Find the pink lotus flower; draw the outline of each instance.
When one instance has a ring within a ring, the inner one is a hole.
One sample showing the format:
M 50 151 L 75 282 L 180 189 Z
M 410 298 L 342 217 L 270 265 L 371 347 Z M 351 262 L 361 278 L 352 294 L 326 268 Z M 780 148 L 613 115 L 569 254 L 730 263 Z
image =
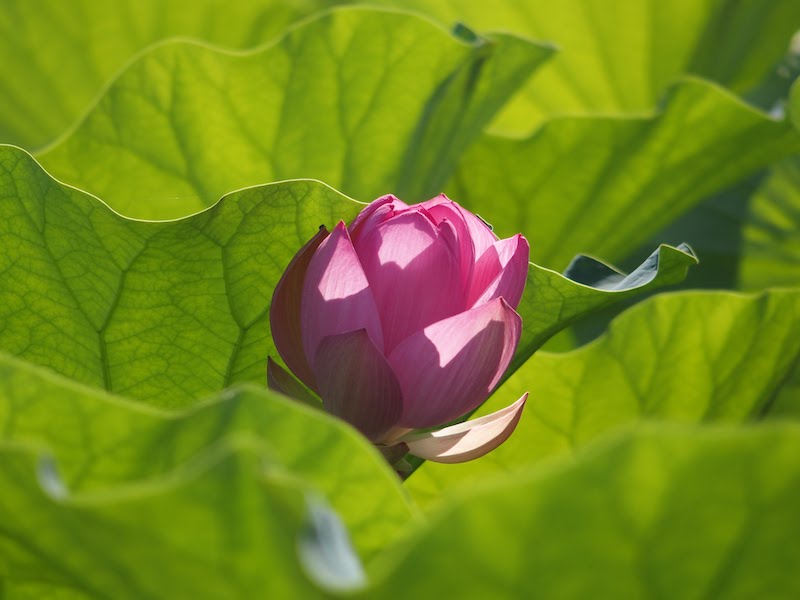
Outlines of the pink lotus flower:
M 516 312 L 526 281 L 530 246 L 521 234 L 500 241 L 483 221 L 443 195 L 411 207 L 391 195 L 379 198 L 364 208 L 348 228 L 341 220 L 330 234 L 323 227 L 295 256 L 275 289 L 270 310 L 271 331 L 278 351 L 290 370 L 309 388 L 319 394 L 326 410 L 352 424 L 373 442 L 384 447 L 396 446 L 423 458 L 441 462 L 462 462 L 488 453 L 508 438 L 519 420 L 527 394 L 507 408 L 488 416 L 432 432 L 416 433 L 412 430 L 437 428 L 474 410 L 487 398 L 510 363 L 520 338 L 521 318 Z M 276 376 L 271 362 L 270 388 L 286 391 L 288 376 Z

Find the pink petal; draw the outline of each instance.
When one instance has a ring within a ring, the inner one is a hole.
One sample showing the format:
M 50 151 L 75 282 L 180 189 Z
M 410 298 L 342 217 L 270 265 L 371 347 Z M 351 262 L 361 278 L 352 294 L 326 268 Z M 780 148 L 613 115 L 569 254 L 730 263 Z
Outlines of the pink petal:
M 320 342 L 314 362 L 314 368 L 324 406 L 331 413 L 349 422 L 372 441 L 381 441 L 397 422 L 402 412 L 402 397 L 399 383 L 382 353 L 376 348 L 365 329 L 327 337 Z
M 468 298 L 468 306 L 476 306 L 502 296 L 512 308 L 516 308 L 519 304 L 524 290 L 527 277 L 529 262 L 529 246 L 527 241 L 522 235 L 518 234 L 510 238 L 498 241 L 485 251 L 476 264 L 473 273 L 470 292 Z
M 399 440 L 407 445 L 410 453 L 427 460 L 443 463 L 452 463 L 465 462 L 483 456 L 496 448 L 508 439 L 517 426 L 528 396 L 527 392 L 513 404 L 501 410 L 477 419 L 452 426 L 433 432 L 405 436 Z
M 404 400 L 404 409 L 399 425 L 412 428 L 425 428 L 439 426 L 463 415 L 481 404 L 497 384 L 510 362 L 518 344 L 521 330 L 521 318 L 501 297 L 457 315 L 432 324 L 399 344 L 389 356 L 389 362 L 400 383 Z
M 461 212 L 467 225 L 475 250 L 475 255 L 476 261 L 490 247 L 498 240 L 498 238 L 487 223 L 471 212 L 459 206 Z
M 301 331 L 301 302 L 304 280 L 310 263 L 317 249 L 329 235 L 327 229 L 321 227 L 317 234 L 301 248 L 289 264 L 275 288 L 271 302 L 269 315 L 272 337 L 279 354 L 292 372 L 312 389 L 316 388 L 314 378 L 304 352 Z
M 453 227 L 445 223 L 439 228 L 421 211 L 411 209 L 380 225 L 363 239 L 357 249 L 380 314 L 387 354 L 405 338 L 431 324 L 464 310 L 466 299 L 462 284 Z
M 319 401 L 283 368 L 270 357 L 268 357 L 267 370 L 267 381 L 269 389 L 309 405 L 319 408 Z
M 432 213 L 440 209 L 453 210 L 458 210 L 454 207 L 458 205 L 450 199 L 444 194 L 442 193 L 429 200 L 420 203 L 416 206 L 427 210 Z
M 486 250 L 492 246 L 498 239 L 489 226 L 480 218 L 451 200 L 444 193 L 419 205 L 429 211 L 438 222 L 444 219 L 452 221 L 456 228 L 462 244 L 469 247 L 462 250 L 463 265 L 464 271 L 463 276 L 466 286 L 470 286 L 470 275 L 472 266 Z
M 466 228 L 466 232 L 468 237 L 472 242 L 474 249 L 474 256 L 476 260 L 498 239 L 488 224 L 471 212 L 451 200 L 445 194 L 442 194 L 430 200 L 420 204 L 420 206 L 425 208 L 439 219 L 444 217 L 443 209 L 448 208 L 458 212 Z
M 316 356 L 318 346 L 323 337 L 364 329 L 378 348 L 383 348 L 383 339 L 377 307 L 362 267 L 350 240 L 346 226 L 340 221 L 331 234 L 319 247 L 311 260 L 306 274 L 301 305 L 302 339 L 306 357 Z
M 357 216 L 348 228 L 351 238 L 356 248 L 361 237 L 373 229 L 382 222 L 394 215 L 396 211 L 407 209 L 409 207 L 393 195 L 389 194 L 381 197 L 375 200 L 365 207 Z
M 451 201 L 443 194 L 418 206 L 426 209 L 437 225 L 444 222 L 450 222 L 455 231 L 459 246 L 459 258 L 461 266 L 461 276 L 464 289 L 469 291 L 471 275 L 475 259 L 475 250 L 470 231 L 464 218 L 461 208 L 455 203 Z

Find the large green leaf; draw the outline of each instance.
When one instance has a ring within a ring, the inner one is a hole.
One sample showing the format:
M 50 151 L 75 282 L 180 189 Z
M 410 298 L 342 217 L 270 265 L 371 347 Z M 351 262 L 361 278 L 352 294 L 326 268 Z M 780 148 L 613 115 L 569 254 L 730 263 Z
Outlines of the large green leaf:
M 657 419 L 686 422 L 743 421 L 766 409 L 795 362 L 800 360 L 800 290 L 785 290 L 753 296 L 719 292 L 689 292 L 659 296 L 630 309 L 613 321 L 608 333 L 591 344 L 565 354 L 538 353 L 513 374 L 478 412 L 484 414 L 500 409 L 527 391 L 531 394 L 516 432 L 504 445 L 482 459 L 458 465 L 424 464 L 407 482 L 415 498 L 429 503 L 438 499 L 444 490 L 471 483 L 495 473 L 517 469 L 552 454 L 567 453 L 615 427 L 646 419 Z
M 800 130 L 800 81 L 796 80 L 790 91 L 789 110 L 789 116 L 795 126 Z M 795 54 L 800 54 L 800 50 L 796 50 Z
M 39 589 L 67 589 L 73 597 L 110 598 L 246 598 L 250 597 L 313 598 L 322 596 L 303 571 L 297 556 L 296 546 L 305 526 L 304 508 L 306 492 L 303 486 L 269 467 L 269 452 L 250 443 L 232 441 L 213 450 L 162 478 L 130 485 L 107 493 L 73 495 L 63 488 L 51 462 L 28 447 L 0 443 L 0 564 L 4 593 L 17 597 L 16 590 L 39 584 Z
M 584 256 L 576 257 L 564 275 L 534 264 L 529 269 L 525 292 L 517 311 L 523 316 L 523 328 L 519 348 L 510 368 L 510 372 L 516 369 L 557 332 L 586 316 L 635 297 L 681 281 L 686 276 L 688 268 L 698 262 L 688 247 L 674 247 L 663 245 L 629 274 L 625 275 L 594 259 Z
M 613 11 L 599 1 L 574 0 L 554 7 L 531 1 L 494 3 L 490 11 L 478 3 L 428 0 L 388 0 L 382 3 L 419 10 L 449 24 L 460 20 L 480 29 L 510 31 L 536 39 L 556 41 L 564 54 L 543 73 L 509 114 L 530 125 L 545 113 L 581 110 L 623 110 L 649 108 L 662 90 L 675 76 L 687 71 L 710 77 L 741 92 L 749 88 L 780 54 L 800 17 L 796 3 L 788 1 L 767 2 L 680 2 L 664 7 L 656 3 L 626 2 L 616 4 Z M 67 6 L 55 0 L 9 0 L 0 18 L 0 54 L 9 58 L 0 77 L 0 141 L 36 148 L 53 139 L 74 121 L 106 83 L 132 56 L 148 45 L 168 37 L 184 36 L 236 48 L 248 48 L 276 36 L 297 16 L 307 14 L 325 4 L 316 0 L 219 3 L 215 0 L 109 1 L 75 0 Z M 645 48 L 643 52 L 629 52 L 631 47 Z
M 800 426 L 787 424 L 757 427 L 692 429 L 646 426 L 579 453 L 574 460 L 564 460 L 485 485 L 460 497 L 431 517 L 430 522 L 374 571 L 382 583 L 367 596 L 378 598 L 448 597 L 465 598 L 577 598 L 769 598 L 789 600 L 800 595 L 800 581 L 794 568 L 800 561 L 800 511 Z
M 792 0 L 676 0 L 666 3 L 655 0 L 616 0 L 612 5 L 606 0 L 563 0 L 554 4 L 533 0 L 495 0 L 489 10 L 485 4 L 471 0 L 376 0 L 380 4 L 413 8 L 449 24 L 459 21 L 482 31 L 510 31 L 536 39 L 552 41 L 559 47 L 559 55 L 541 69 L 495 124 L 497 130 L 519 135 L 529 133 L 551 116 L 593 113 L 625 113 L 652 109 L 665 89 L 681 75 L 689 73 L 709 78 L 741 94 L 758 84 L 787 48 L 790 38 L 800 25 L 800 4 Z
M 703 259 L 702 265 L 683 282 L 683 287 L 704 287 L 755 290 L 781 285 L 795 285 L 800 281 L 794 268 L 792 257 L 797 254 L 792 244 L 793 233 L 798 223 L 800 179 L 798 159 L 790 157 L 772 165 L 744 181 L 701 202 L 651 238 L 660 241 L 680 240 L 690 243 Z M 758 99 L 759 106 L 775 115 L 791 114 L 790 96 L 792 84 L 800 74 L 800 46 L 796 46 L 784 58 L 772 76 L 752 92 L 752 96 Z
M 784 419 L 782 418 L 800 419 L 800 362 L 798 362 L 787 376 L 779 393 L 774 400 L 769 410 L 768 416 L 771 418 Z
M 52 181 L 27 153 L 11 147 L 3 147 L 0 156 L 0 244 L 0 349 L 48 367 L 78 381 L 164 406 L 179 407 L 240 381 L 264 382 L 267 354 L 275 355 L 269 332 L 267 313 L 272 291 L 289 260 L 323 223 L 330 226 L 340 218 L 351 219 L 360 205 L 317 182 L 297 182 L 249 189 L 230 196 L 210 210 L 190 218 L 171 222 L 141 222 L 119 217 L 95 198 Z
M 799 222 L 792 196 L 799 181 L 791 165 L 796 160 L 792 157 L 778 162 L 724 191 L 700 202 L 658 232 L 620 263 L 623 268 L 637 264 L 636 259 L 655 243 L 680 241 L 689 243 L 703 260 L 698 268 L 692 270 L 679 287 L 686 289 L 699 288 L 755 290 L 800 283 L 792 257 L 796 254 L 792 244 L 793 234 Z M 788 52 L 772 76 L 750 94 L 751 99 L 757 99 L 761 107 L 775 115 L 785 115 L 791 85 L 800 72 L 800 47 Z M 594 338 L 606 328 L 610 319 L 626 308 L 626 301 L 587 320 L 582 321 L 568 332 L 564 332 L 548 345 L 548 349 L 556 347 L 571 348 Z
M 775 165 L 750 197 L 741 230 L 742 237 L 738 267 L 738 284 L 744 289 L 761 289 L 768 286 L 800 286 L 800 157 L 792 157 Z
M 131 220 L 115 214 L 94 197 L 53 181 L 25 151 L 10 146 L 0 147 L 0 349 L 84 383 L 165 407 L 181 407 L 238 382 L 264 382 L 267 355 L 277 356 L 269 332 L 267 313 L 274 286 L 295 252 L 323 225 L 352 219 L 362 206 L 317 181 L 293 181 L 252 188 L 230 195 L 205 212 L 178 221 L 148 222 Z M 665 246 L 631 276 L 609 289 L 581 284 L 546 269 L 530 266 L 528 287 L 520 311 L 527 328 L 518 363 L 555 332 L 581 316 L 636 293 L 680 280 L 695 259 L 685 252 Z
M 731 289 L 755 291 L 777 286 L 792 287 L 800 285 L 800 240 L 797 233 L 800 226 L 800 158 L 793 156 L 774 164 L 769 168 L 731 188 L 702 202 L 653 236 L 634 256 L 640 254 L 656 240 L 686 240 L 703 260 L 697 268 L 692 270 L 679 287 L 686 289 L 698 288 Z M 579 323 L 572 332 L 578 341 L 589 341 L 605 328 L 609 319 L 626 308 L 624 302 L 616 305 L 608 312 Z M 623 266 L 636 264 L 631 260 L 621 262 Z
M 51 141 L 73 123 L 117 71 L 143 48 L 162 39 L 175 36 L 191 37 L 235 48 L 250 47 L 275 36 L 294 19 L 324 5 L 320 0 L 285 1 L 277 0 L 237 0 L 222 2 L 215 0 L 103 0 L 70 0 L 69 4 L 58 0 L 6 0 L 0 13 L 0 56 L 4 57 L 0 78 L 0 142 L 18 144 L 33 149 Z
M 703 200 L 650 238 L 668 240 L 683 239 L 703 258 L 701 264 L 693 270 L 682 284 L 684 288 L 740 289 L 739 260 L 743 244 L 742 231 L 748 219 L 750 202 L 763 181 L 765 170 L 720 193 Z M 749 288 L 753 291 L 776 285 L 777 281 L 759 288 Z M 649 240 L 642 247 L 647 247 Z
M 741 243 L 738 254 L 729 257 L 729 261 L 736 266 L 738 283 L 743 289 L 759 289 L 763 287 L 778 285 L 800 287 L 800 157 L 792 157 L 774 166 L 749 199 L 747 217 L 741 225 Z M 799 360 L 770 410 L 770 415 L 800 418 L 800 362 Z
M 713 85 L 692 78 L 673 88 L 660 112 L 648 117 L 601 117 L 565 118 L 552 120 L 530 138 L 520 140 L 487 135 L 481 138 L 465 155 L 449 192 L 473 210 L 486 214 L 501 234 L 521 229 L 531 241 L 531 251 L 534 261 L 561 269 L 576 252 L 594 253 L 612 260 L 620 260 L 685 211 L 704 198 L 727 187 L 776 160 L 800 149 L 800 137 L 787 122 L 775 121 Z
M 508 35 L 464 41 L 424 19 L 400 13 L 350 8 L 327 13 L 292 30 L 275 45 L 247 53 L 232 53 L 188 43 L 167 43 L 140 57 L 116 80 L 78 128 L 38 157 L 54 177 L 100 196 L 121 214 L 144 218 L 181 217 L 213 204 L 222 195 L 237 188 L 291 178 L 317 178 L 365 202 L 390 191 L 408 200 L 422 200 L 439 193 L 454 170 L 456 159 L 514 90 L 551 53 L 551 49 Z
M 70 490 L 79 493 L 101 493 L 138 480 L 165 476 L 205 451 L 233 438 L 252 439 L 268 451 L 268 463 L 320 492 L 344 520 L 362 557 L 368 560 L 405 526 L 413 514 L 396 476 L 384 460 L 361 435 L 338 420 L 270 392 L 249 386 L 234 387 L 184 413 L 162 412 L 71 382 L 60 376 L 0 353 L 0 441 L 30 444 L 46 448 L 56 457 L 61 479 Z M 347 476 L 343 478 L 340 467 L 347 464 Z
M 800 285 L 800 158 L 793 156 L 772 165 L 768 169 L 740 185 L 704 202 L 652 238 L 667 241 L 677 239 L 690 241 L 703 260 L 699 268 L 694 270 L 682 285 L 693 287 L 725 287 L 753 291 L 776 286 L 796 287 Z M 795 367 L 770 409 L 771 416 L 800 416 L 800 369 Z M 796 74 L 800 61 L 796 55 L 789 58 L 787 68 L 793 68 Z

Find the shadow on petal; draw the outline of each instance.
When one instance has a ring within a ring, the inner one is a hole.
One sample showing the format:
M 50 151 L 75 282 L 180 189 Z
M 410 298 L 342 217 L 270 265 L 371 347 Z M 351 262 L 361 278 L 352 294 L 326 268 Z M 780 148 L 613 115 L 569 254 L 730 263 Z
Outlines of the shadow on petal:
M 521 317 L 501 298 L 433 324 L 402 342 L 389 356 L 389 361 L 403 389 L 404 409 L 400 425 L 411 428 L 427 428 L 439 426 L 458 418 L 479 406 L 490 394 L 510 362 L 519 341 L 521 326 Z
M 324 226 L 296 253 L 275 288 L 269 310 L 269 316 L 271 332 L 276 348 L 290 370 L 310 388 L 315 389 L 316 385 L 303 348 L 301 328 L 301 301 L 305 277 L 310 263 L 316 251 L 329 235 Z
M 284 369 L 270 357 L 268 357 L 267 366 L 267 383 L 270 390 L 275 391 L 289 397 L 316 408 L 321 408 L 319 400 L 315 397 L 299 382 L 288 372 Z
M 320 343 L 314 362 L 314 371 L 318 382 L 323 403 L 327 411 L 350 423 L 372 441 L 381 441 L 396 424 L 402 413 L 403 404 L 400 386 L 391 368 L 382 353 L 375 347 L 366 330 L 362 330 L 326 337 Z
M 461 312 L 466 308 L 466 291 L 462 279 L 456 235 L 451 225 L 444 224 L 438 228 L 421 212 L 409 211 L 376 228 L 356 248 L 379 311 L 387 355 L 401 342 L 412 334 L 431 324 Z
M 309 264 L 304 283 L 301 305 L 302 338 L 305 354 L 311 362 L 323 337 L 365 329 L 376 346 L 382 350 L 384 341 L 378 310 L 370 286 L 343 222 L 339 222 L 325 242 L 320 245 Z

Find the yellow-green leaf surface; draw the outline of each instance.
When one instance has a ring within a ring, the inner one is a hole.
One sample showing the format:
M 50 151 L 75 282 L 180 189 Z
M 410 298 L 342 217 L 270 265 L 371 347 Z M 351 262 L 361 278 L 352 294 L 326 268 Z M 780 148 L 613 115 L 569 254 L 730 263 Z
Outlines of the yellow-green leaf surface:
M 239 382 L 265 383 L 267 356 L 277 357 L 269 330 L 268 309 L 274 287 L 294 254 L 324 224 L 331 228 L 339 219 L 350 221 L 363 206 L 317 181 L 295 181 L 255 187 L 232 194 L 205 212 L 176 221 L 146 222 L 120 217 L 96 198 L 52 180 L 28 154 L 16 147 L 0 147 L 0 350 L 47 367 L 77 381 L 164 407 L 181 407 Z M 626 279 L 616 274 L 618 285 L 593 287 L 534 265 L 529 268 L 529 282 L 520 310 L 527 325 L 519 363 L 554 332 L 582 316 L 636 293 L 680 280 L 695 257 L 679 249 L 664 247 Z
M 653 115 L 638 117 L 585 117 L 553 119 L 528 139 L 515 139 L 485 135 L 463 157 L 449 194 L 488 218 L 501 235 L 521 230 L 531 241 L 531 259 L 553 268 L 563 268 L 577 252 L 596 254 L 610 260 L 620 260 L 700 200 L 731 185 L 776 160 L 800 150 L 800 136 L 788 122 L 775 120 L 748 106 L 720 88 L 701 80 L 689 79 L 676 86 L 665 99 L 663 108 Z
M 296 554 L 297 541 L 305 528 L 303 486 L 264 466 L 270 455 L 261 447 L 238 443 L 225 444 L 164 477 L 119 488 L 109 493 L 70 494 L 63 486 L 51 462 L 29 447 L 0 442 L 0 566 L 3 572 L 3 589 L 15 598 L 30 585 L 38 584 L 38 591 L 48 590 L 58 599 L 62 590 L 72 598 L 249 598 L 253 597 L 314 598 L 324 597 L 304 573 Z
M 599 1 L 575 0 L 554 7 L 531 1 L 495 3 L 488 11 L 478 2 L 411 1 L 383 3 L 416 10 L 449 24 L 459 20 L 479 29 L 510 31 L 536 39 L 556 41 L 564 54 L 516 104 L 521 120 L 566 110 L 622 110 L 649 108 L 664 86 L 680 73 L 688 71 L 713 78 L 741 92 L 753 86 L 768 65 L 779 57 L 799 18 L 797 5 L 789 0 L 772 2 L 677 2 L 663 7 L 656 3 L 631 1 L 616 3 L 613 11 Z M 0 18 L 0 55 L 13 57 L 0 75 L 0 142 L 38 148 L 53 139 L 76 120 L 107 82 L 133 56 L 148 45 L 173 36 L 193 38 L 232 48 L 249 48 L 278 35 L 294 19 L 330 5 L 313 0 L 245 2 L 166 0 L 140 2 L 76 0 L 67 4 L 53 0 L 9 0 Z
M 0 261 L 0 348 L 29 361 L 49 367 L 73 379 L 126 396 L 176 408 L 237 382 L 265 380 L 267 354 L 275 354 L 270 337 L 267 311 L 275 284 L 294 253 L 324 224 L 331 226 L 340 218 L 351 219 L 360 205 L 317 182 L 298 182 L 249 189 L 229 197 L 210 210 L 190 218 L 171 222 L 142 222 L 122 218 L 97 199 L 53 181 L 24 151 L 5 146 L 0 157 L 1 256 Z
M 98 195 L 123 215 L 145 218 L 177 218 L 209 206 L 230 190 L 290 178 L 317 178 L 364 202 L 391 191 L 408 200 L 423 200 L 439 193 L 454 169 L 457 158 L 519 85 L 552 52 L 549 48 L 505 34 L 466 42 L 424 18 L 400 13 L 350 8 L 327 13 L 297 27 L 275 44 L 247 53 L 231 53 L 194 44 L 173 42 L 156 47 L 129 66 L 111 86 L 78 128 L 37 157 L 56 178 Z
M 738 285 L 745 289 L 759 289 L 772 285 L 800 286 L 800 157 L 795 156 L 774 165 L 750 197 L 745 217 L 741 224 L 741 241 L 737 255 L 727 257 L 735 266 Z M 772 416 L 800 417 L 800 361 L 769 411 Z
M 787 377 L 784 382 L 780 392 L 773 402 L 768 415 L 770 418 L 783 419 L 800 419 L 800 364 L 797 364 Z
M 683 280 L 689 268 L 698 262 L 690 248 L 683 246 L 675 247 L 662 245 L 635 269 L 626 275 L 594 259 L 581 255 L 575 258 L 564 275 L 534 264 L 530 265 L 525 291 L 517 311 L 523 316 L 523 329 L 517 353 L 510 368 L 511 372 L 525 361 L 553 335 L 567 326 L 590 314 L 634 297 Z
M 140 50 L 163 39 L 178 36 L 198 39 L 232 48 L 248 48 L 277 36 L 292 21 L 325 5 L 319 0 L 227 0 L 102 0 L 5 0 L 0 11 L 0 54 L 3 58 L 3 67 L 0 71 L 0 143 L 13 143 L 33 150 L 51 141 L 73 124 L 112 77 Z
M 776 286 L 796 287 L 800 285 L 800 161 L 796 155 L 774 164 L 768 169 L 721 195 L 710 199 L 652 238 L 661 240 L 680 239 L 690 241 L 703 259 L 699 269 L 694 269 L 683 285 L 713 287 L 726 287 L 754 291 Z M 771 417 L 800 415 L 800 370 L 796 367 L 770 409 Z
M 641 303 L 613 321 L 608 333 L 593 343 L 565 354 L 538 353 L 517 370 L 479 411 L 478 416 L 501 408 L 528 391 L 530 396 L 515 434 L 502 446 L 482 459 L 458 465 L 424 464 L 407 482 L 416 499 L 427 503 L 439 499 L 443 491 L 474 483 L 493 474 L 520 469 L 549 455 L 569 453 L 602 434 L 622 425 L 653 419 L 686 422 L 740 422 L 754 417 L 768 407 L 795 362 L 800 360 L 800 290 L 784 290 L 754 296 L 720 292 L 689 292 L 663 295 Z
M 795 285 L 799 280 L 791 277 L 793 252 L 791 239 L 795 221 L 792 196 L 799 180 L 792 165 L 797 159 L 791 157 L 771 164 L 767 168 L 721 192 L 703 200 L 650 238 L 638 252 L 620 263 L 627 266 L 655 240 L 659 243 L 677 240 L 690 244 L 702 259 L 702 263 L 683 283 L 683 287 L 726 288 L 754 290 L 781 285 Z M 775 118 L 791 115 L 792 109 L 790 99 L 792 84 L 800 73 L 800 45 L 794 44 L 770 77 L 748 95 Z M 747 263 L 758 263 L 759 268 L 748 268 Z
M 797 265 L 796 231 L 800 220 L 797 198 L 798 182 L 794 156 L 777 162 L 723 191 L 703 200 L 651 236 L 640 248 L 632 252 L 619 264 L 629 269 L 655 243 L 680 241 L 688 243 L 702 259 L 698 268 L 693 269 L 680 286 L 684 289 L 699 288 L 732 289 L 755 291 L 777 286 L 794 286 L 799 284 Z M 796 51 L 786 55 L 776 74 L 753 95 L 776 116 L 785 114 L 791 81 L 800 73 L 800 56 Z M 611 318 L 625 308 L 624 303 L 590 320 L 579 323 L 573 331 L 577 340 L 588 341 L 600 334 Z M 558 339 L 559 346 L 567 346 L 570 340 L 562 334 Z M 556 347 L 555 341 L 549 344 L 548 349 Z
M 480 31 L 509 31 L 535 39 L 551 41 L 560 49 L 558 55 L 541 69 L 495 124 L 496 130 L 519 135 L 529 133 L 553 115 L 600 113 L 626 113 L 652 109 L 666 88 L 683 74 L 695 74 L 715 81 L 740 94 L 755 87 L 784 53 L 791 37 L 800 25 L 800 4 L 792 0 L 673 0 L 667 3 L 656 0 L 567 0 L 547 3 L 536 0 L 496 0 L 489 9 L 485 3 L 468 0 L 376 0 L 381 4 L 412 8 L 449 24 L 459 21 Z
M 751 196 L 742 229 L 742 244 L 737 283 L 744 289 L 758 289 L 776 285 L 793 286 L 800 285 L 800 194 L 800 157 L 792 157 L 775 165 Z
M 800 236 L 797 231 L 800 226 L 800 156 L 794 156 L 773 165 L 753 191 L 747 203 L 747 213 L 742 217 L 740 258 L 738 266 L 738 284 L 745 289 L 759 289 L 767 286 L 782 285 L 791 286 L 800 285 Z M 796 80 L 789 91 L 788 108 L 789 118 L 795 127 L 800 131 L 800 80 Z M 800 48 L 794 57 L 796 69 L 800 61 Z
M 790 98 L 789 109 L 790 117 L 794 125 L 800 130 L 800 84 L 796 80 L 790 91 Z
M 466 599 L 704 598 L 792 600 L 800 594 L 800 581 L 794 568 L 800 561 L 800 511 L 800 429 L 795 423 L 744 428 L 689 428 L 662 426 L 646 426 L 583 450 L 572 460 L 562 460 L 488 483 L 458 497 L 431 517 L 429 526 L 419 531 L 375 570 L 381 583 L 366 598 L 456 597 Z
M 232 439 L 250 440 L 267 450 L 266 466 L 285 471 L 321 495 L 341 515 L 362 558 L 368 561 L 406 526 L 414 514 L 395 474 L 365 438 L 337 419 L 265 390 L 249 386 L 231 388 L 184 413 L 166 413 L 78 384 L 49 371 L 0 353 L 0 442 L 34 445 L 45 449 L 55 457 L 63 483 L 71 492 L 100 494 L 137 481 L 166 476 L 203 453 Z

